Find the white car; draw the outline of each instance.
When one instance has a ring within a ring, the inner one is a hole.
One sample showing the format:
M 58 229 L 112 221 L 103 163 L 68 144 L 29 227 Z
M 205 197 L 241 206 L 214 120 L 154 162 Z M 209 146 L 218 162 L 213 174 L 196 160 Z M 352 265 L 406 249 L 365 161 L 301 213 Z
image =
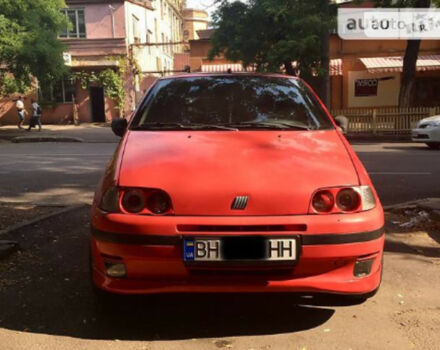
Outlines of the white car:
M 436 149 L 440 149 L 440 115 L 425 118 L 419 121 L 416 128 L 412 130 L 412 142 L 422 142 L 427 144 L 431 148 Z

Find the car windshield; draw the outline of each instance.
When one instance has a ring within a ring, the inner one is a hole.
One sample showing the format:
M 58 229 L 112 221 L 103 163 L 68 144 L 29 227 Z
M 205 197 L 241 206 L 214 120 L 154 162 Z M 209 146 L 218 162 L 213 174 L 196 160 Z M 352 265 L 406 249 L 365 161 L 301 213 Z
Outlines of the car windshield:
M 245 76 L 231 75 L 229 76 L 216 76 L 177 78 L 166 79 L 159 81 L 145 99 L 135 118 L 131 128 L 135 130 L 146 130 L 169 129 L 173 130 L 192 129 L 222 130 L 261 129 L 319 130 L 333 128 L 332 124 L 316 98 L 303 83 L 295 79 L 260 76 Z

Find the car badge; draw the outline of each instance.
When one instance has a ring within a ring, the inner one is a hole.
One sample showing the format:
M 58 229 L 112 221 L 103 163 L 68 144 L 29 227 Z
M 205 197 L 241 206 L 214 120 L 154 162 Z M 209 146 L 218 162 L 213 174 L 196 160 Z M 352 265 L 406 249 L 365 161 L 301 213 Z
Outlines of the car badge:
M 245 209 L 248 202 L 248 196 L 237 196 L 233 201 L 231 207 L 232 210 L 243 210 Z

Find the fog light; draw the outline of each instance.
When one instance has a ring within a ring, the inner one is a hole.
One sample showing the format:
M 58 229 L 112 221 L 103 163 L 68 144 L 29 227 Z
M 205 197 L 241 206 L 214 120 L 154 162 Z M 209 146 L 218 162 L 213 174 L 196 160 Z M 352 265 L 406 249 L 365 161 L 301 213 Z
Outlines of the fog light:
M 355 277 L 364 277 L 370 274 L 373 263 L 375 259 L 374 258 L 372 259 L 358 260 L 355 262 L 354 269 L 353 273 Z
M 124 263 L 120 262 L 115 262 L 105 261 L 106 273 L 108 276 L 118 278 L 127 276 L 126 275 L 126 267 Z

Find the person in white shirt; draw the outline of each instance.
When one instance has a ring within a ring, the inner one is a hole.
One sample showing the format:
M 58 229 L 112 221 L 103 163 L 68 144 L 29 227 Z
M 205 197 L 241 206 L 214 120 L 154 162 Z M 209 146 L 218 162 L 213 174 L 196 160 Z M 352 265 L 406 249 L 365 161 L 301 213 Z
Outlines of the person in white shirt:
M 43 130 L 42 129 L 41 117 L 42 111 L 42 110 L 39 104 L 33 99 L 30 101 L 32 102 L 31 106 L 32 110 L 32 115 L 30 121 L 29 127 L 28 127 L 27 131 L 30 131 L 33 126 L 34 128 L 37 124 L 39 127 L 39 131 Z
M 24 107 L 23 98 L 20 96 L 16 102 L 16 107 L 18 114 L 19 122 L 18 120 L 18 125 L 17 125 L 19 129 L 23 129 L 22 126 L 24 122 L 25 118 L 25 117 L 27 114 L 27 112 Z

